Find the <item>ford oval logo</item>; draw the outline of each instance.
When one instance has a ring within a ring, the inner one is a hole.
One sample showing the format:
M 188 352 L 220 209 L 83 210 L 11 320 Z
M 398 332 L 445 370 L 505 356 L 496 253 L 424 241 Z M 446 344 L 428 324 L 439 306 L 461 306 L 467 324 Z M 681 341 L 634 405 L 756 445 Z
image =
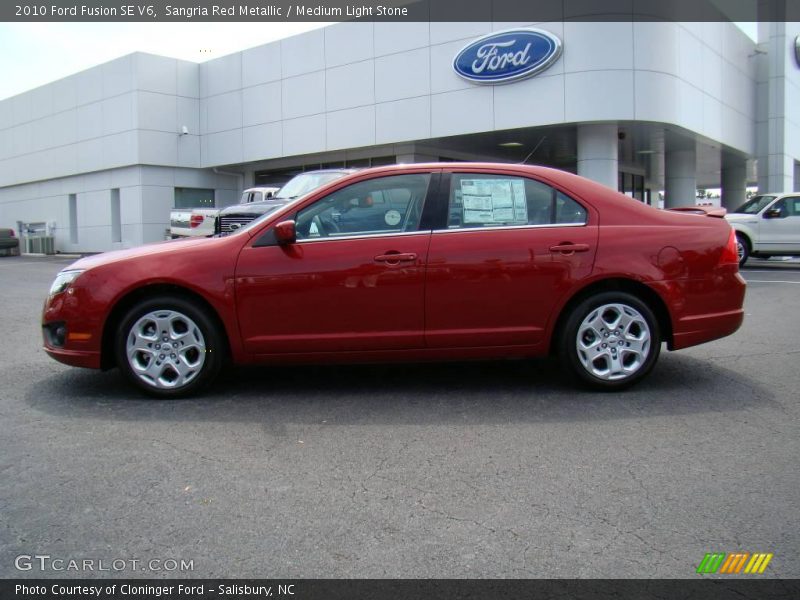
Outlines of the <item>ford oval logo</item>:
M 457 74 L 470 81 L 480 83 L 500 83 L 520 80 L 534 75 L 548 68 L 560 57 L 562 46 L 560 39 L 547 31 L 526 28 L 495 32 L 480 38 L 464 47 L 453 60 L 453 67 Z
M 800 35 L 798 35 L 795 39 L 795 56 L 798 67 L 800 67 Z

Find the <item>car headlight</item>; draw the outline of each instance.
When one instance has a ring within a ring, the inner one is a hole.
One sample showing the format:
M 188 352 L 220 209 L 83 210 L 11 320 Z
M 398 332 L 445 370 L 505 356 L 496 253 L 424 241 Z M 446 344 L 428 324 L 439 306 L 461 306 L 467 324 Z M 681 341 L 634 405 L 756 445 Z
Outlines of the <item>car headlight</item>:
M 82 269 L 75 269 L 73 270 L 66 270 L 59 272 L 51 286 L 49 293 L 50 297 L 63 292 L 85 271 Z

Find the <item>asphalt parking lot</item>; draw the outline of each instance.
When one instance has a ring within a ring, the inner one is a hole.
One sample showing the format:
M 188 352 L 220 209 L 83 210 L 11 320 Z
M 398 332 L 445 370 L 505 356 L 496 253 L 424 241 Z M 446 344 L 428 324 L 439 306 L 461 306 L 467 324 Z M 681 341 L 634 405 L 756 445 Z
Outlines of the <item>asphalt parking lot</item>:
M 313 578 L 550 577 L 692 577 L 705 552 L 774 552 L 764 577 L 800 577 L 800 435 L 800 262 L 754 261 L 743 272 L 749 283 L 744 327 L 732 337 L 676 353 L 664 352 L 654 373 L 634 390 L 612 395 L 577 391 L 551 361 L 382 366 L 268 368 L 238 369 L 226 375 L 209 395 L 198 399 L 161 402 L 144 398 L 127 386 L 117 372 L 100 373 L 61 366 L 40 350 L 39 313 L 50 282 L 66 258 L 0 257 L 0 321 L 4 345 L 0 378 L 0 577 L 148 576 Z M 47 555 L 55 559 L 128 560 L 120 572 L 18 571 L 14 560 L 21 555 Z M 140 570 L 153 560 L 192 561 L 192 571 Z

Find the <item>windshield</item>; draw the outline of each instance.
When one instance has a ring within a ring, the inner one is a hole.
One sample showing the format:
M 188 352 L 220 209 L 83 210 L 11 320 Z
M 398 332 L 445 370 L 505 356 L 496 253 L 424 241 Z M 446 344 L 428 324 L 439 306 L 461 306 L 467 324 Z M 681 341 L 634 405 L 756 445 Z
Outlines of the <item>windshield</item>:
M 276 198 L 292 199 L 303 195 L 315 189 L 336 179 L 343 177 L 347 173 L 337 172 L 325 172 L 321 173 L 306 173 L 295 176 L 276 193 Z
M 777 197 L 773 195 L 760 195 L 752 198 L 736 209 L 732 212 L 736 213 L 753 214 L 757 214 Z

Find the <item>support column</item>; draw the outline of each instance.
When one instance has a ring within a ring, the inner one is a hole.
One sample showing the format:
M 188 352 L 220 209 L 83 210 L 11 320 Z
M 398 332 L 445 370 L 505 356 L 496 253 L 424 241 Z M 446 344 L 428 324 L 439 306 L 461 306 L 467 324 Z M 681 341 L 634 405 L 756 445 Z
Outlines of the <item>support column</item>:
M 722 159 L 721 180 L 721 206 L 730 211 L 740 206 L 745 202 L 746 196 L 746 159 L 733 156 L 723 155 Z
M 759 19 L 758 35 L 759 43 L 759 53 L 756 60 L 757 88 L 756 120 L 758 185 L 760 193 L 782 193 L 795 189 L 795 162 L 798 157 L 796 140 L 792 137 L 797 103 L 792 82 L 796 80 L 797 65 L 793 55 L 795 39 L 800 32 L 797 22 L 777 20 L 773 18 Z M 778 15 L 788 13 L 790 0 L 774 3 L 763 0 L 758 3 L 760 14 Z M 774 13 L 771 8 L 778 8 Z
M 800 192 L 800 162 L 796 161 L 794 167 L 794 187 L 793 192 Z
M 665 157 L 665 208 L 684 206 L 694 206 L 696 202 L 696 149 L 692 141 L 692 147 L 667 151 Z
M 255 186 L 255 171 L 250 169 L 244 171 L 243 183 L 244 189 L 250 188 Z
M 768 158 L 768 172 L 767 176 L 768 180 L 767 188 L 767 192 L 778 193 L 782 193 L 789 192 L 794 190 L 794 169 L 795 161 L 791 155 L 783 153 L 784 154 L 770 155 Z
M 579 175 L 595 181 L 615 190 L 618 190 L 618 128 L 616 124 L 588 124 L 577 126 L 577 171 Z

